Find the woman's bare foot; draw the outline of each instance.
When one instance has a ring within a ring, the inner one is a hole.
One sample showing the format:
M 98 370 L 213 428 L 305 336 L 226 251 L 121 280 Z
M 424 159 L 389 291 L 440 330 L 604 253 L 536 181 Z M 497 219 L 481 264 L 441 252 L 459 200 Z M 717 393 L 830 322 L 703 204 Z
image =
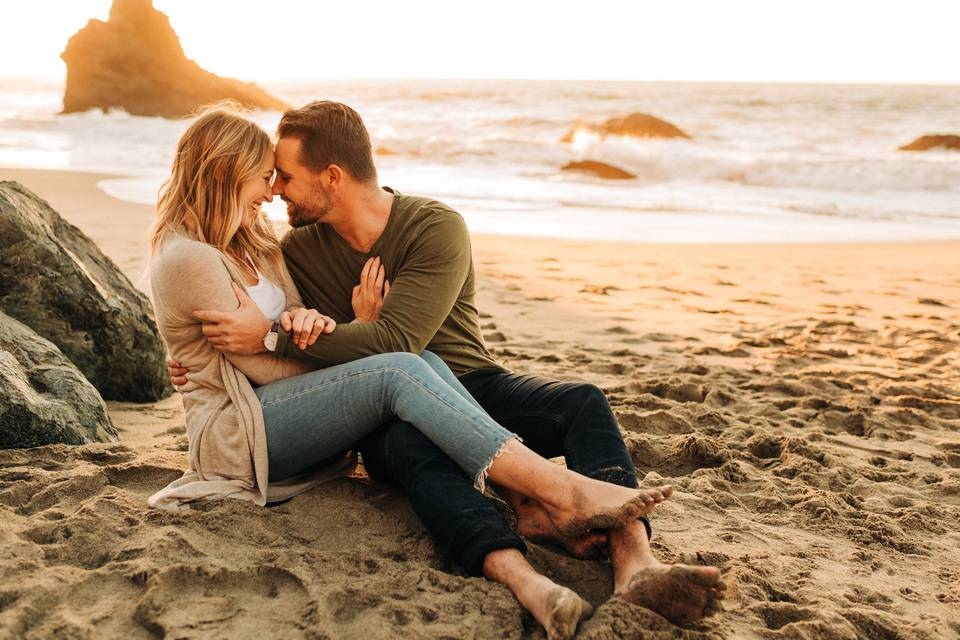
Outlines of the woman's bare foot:
M 658 563 L 639 570 L 630 580 L 626 587 L 615 595 L 627 601 L 654 611 L 675 624 L 688 624 L 719 612 L 726 588 L 718 568 L 683 565 L 666 565 Z
M 543 504 L 559 536 L 568 539 L 582 538 L 594 530 L 617 529 L 638 518 L 651 512 L 655 506 L 669 498 L 672 493 L 672 486 L 666 485 L 651 489 L 634 489 L 592 479 L 577 475 L 572 481 L 563 498 L 562 505 Z
M 534 542 L 560 546 L 574 557 L 585 559 L 594 559 L 605 555 L 608 536 L 605 532 L 590 533 L 580 538 L 565 538 L 561 537 L 546 511 L 540 503 L 530 498 L 520 496 L 519 500 L 512 501 L 511 505 L 516 515 L 516 530 L 523 537 Z

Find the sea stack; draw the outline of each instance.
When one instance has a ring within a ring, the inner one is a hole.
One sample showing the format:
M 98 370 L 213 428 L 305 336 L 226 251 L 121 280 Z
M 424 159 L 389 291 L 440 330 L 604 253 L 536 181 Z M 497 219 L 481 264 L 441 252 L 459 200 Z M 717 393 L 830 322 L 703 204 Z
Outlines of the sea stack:
M 276 110 L 284 110 L 289 107 L 254 84 L 220 77 L 203 69 L 185 55 L 177 35 L 165 14 L 153 8 L 151 0 L 114 0 L 108 21 L 90 20 L 87 25 L 71 37 L 61 57 L 67 65 L 66 89 L 64 95 L 64 113 L 101 109 L 120 108 L 133 115 L 175 118 L 191 114 L 199 106 L 223 99 L 233 99 L 249 107 Z

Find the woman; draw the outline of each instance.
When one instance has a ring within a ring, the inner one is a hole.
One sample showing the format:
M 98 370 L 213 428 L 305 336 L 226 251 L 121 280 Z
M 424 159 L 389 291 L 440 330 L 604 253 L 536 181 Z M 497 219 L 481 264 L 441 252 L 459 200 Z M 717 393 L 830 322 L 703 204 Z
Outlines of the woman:
M 486 481 L 537 500 L 562 536 L 581 537 L 593 529 L 611 529 L 643 514 L 670 495 L 670 487 L 642 491 L 596 481 L 549 462 L 525 447 L 516 436 L 493 421 L 466 393 L 440 359 L 431 354 L 388 353 L 316 371 L 304 363 L 267 354 L 244 356 L 218 352 L 208 343 L 193 312 L 202 309 L 232 310 L 237 307 L 237 292 L 244 288 L 267 317 L 297 331 L 300 342 L 312 342 L 323 332 L 335 331 L 335 323 L 315 310 L 305 310 L 282 261 L 279 243 L 259 207 L 272 199 L 273 153 L 268 134 L 228 106 L 210 107 L 194 121 L 179 140 L 171 176 L 160 192 L 157 220 L 151 232 L 151 286 L 158 325 L 172 357 L 193 372 L 182 391 L 189 445 L 189 471 L 149 499 L 150 506 L 175 509 L 200 498 L 230 497 L 250 500 L 260 505 L 286 499 L 330 478 L 352 471 L 356 457 L 343 452 L 394 415 L 420 429 L 470 475 L 479 491 Z M 568 637 L 591 607 L 571 591 L 558 586 L 549 611 L 533 611 L 552 637 Z

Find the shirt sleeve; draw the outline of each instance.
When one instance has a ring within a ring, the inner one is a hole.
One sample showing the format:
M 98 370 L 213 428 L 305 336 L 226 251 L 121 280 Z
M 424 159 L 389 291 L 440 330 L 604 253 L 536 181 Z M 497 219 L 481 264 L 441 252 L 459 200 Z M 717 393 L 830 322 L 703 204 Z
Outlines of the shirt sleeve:
M 433 219 L 420 230 L 405 259 L 391 282 L 391 289 L 382 307 L 379 320 L 369 323 L 339 324 L 331 334 L 322 334 L 313 345 L 301 351 L 282 330 L 276 353 L 309 360 L 320 366 L 330 366 L 372 355 L 390 352 L 422 353 L 451 311 L 461 293 L 471 268 L 472 260 L 469 232 L 461 216 L 454 214 Z
M 193 367 L 207 365 L 218 353 L 206 339 L 202 332 L 202 323 L 191 314 L 197 310 L 235 311 L 239 306 L 229 272 L 215 249 L 182 245 L 162 255 L 152 274 L 155 303 L 169 306 L 170 328 L 190 340 L 185 358 L 182 354 L 173 354 L 189 371 Z M 261 385 L 311 370 L 307 363 L 270 354 L 243 355 L 224 353 L 228 360 L 254 384 Z

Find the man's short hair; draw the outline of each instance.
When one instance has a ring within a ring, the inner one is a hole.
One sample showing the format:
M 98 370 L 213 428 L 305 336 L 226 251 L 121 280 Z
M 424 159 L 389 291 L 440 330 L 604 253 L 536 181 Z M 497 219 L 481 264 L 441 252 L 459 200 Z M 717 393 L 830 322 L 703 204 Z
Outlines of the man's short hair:
M 371 141 L 367 130 L 359 114 L 347 105 L 332 101 L 314 101 L 300 108 L 288 110 L 283 114 L 277 129 L 279 137 L 295 137 L 301 141 L 301 162 L 313 171 L 322 171 L 332 164 L 336 164 L 350 173 L 355 180 L 365 182 L 376 179 L 377 173 L 373 162 Z

